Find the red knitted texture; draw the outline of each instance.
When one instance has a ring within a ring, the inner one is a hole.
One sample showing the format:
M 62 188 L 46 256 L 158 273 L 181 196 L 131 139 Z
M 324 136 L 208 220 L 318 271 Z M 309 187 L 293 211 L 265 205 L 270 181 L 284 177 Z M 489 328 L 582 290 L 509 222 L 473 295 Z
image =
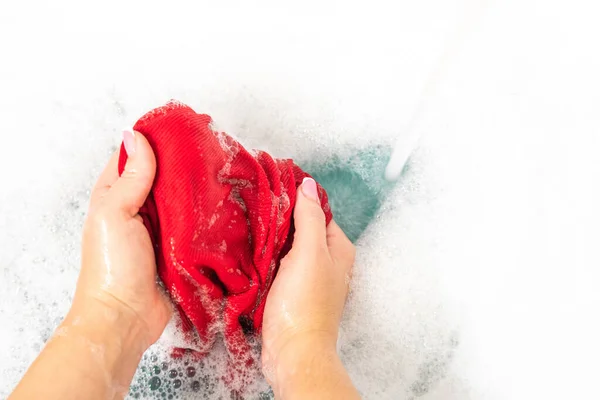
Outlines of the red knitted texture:
M 157 171 L 151 193 L 140 211 L 155 248 L 158 274 L 181 316 L 183 329 L 194 342 L 191 346 L 202 354 L 210 349 L 218 333 L 222 333 L 227 349 L 232 356 L 243 359 L 250 349 L 249 336 L 260 332 L 267 293 L 277 272 L 280 260 L 290 248 L 293 234 L 292 214 L 295 203 L 297 188 L 308 175 L 288 159 L 275 159 L 263 151 L 249 152 L 227 134 L 212 130 L 210 116 L 195 113 L 190 107 L 177 102 L 170 103 L 149 112 L 135 124 L 134 129 L 147 138 L 156 155 Z M 328 224 L 332 217 L 325 191 L 318 186 L 322 206 Z M 119 160 L 119 175 L 123 172 L 128 157 L 122 145 Z

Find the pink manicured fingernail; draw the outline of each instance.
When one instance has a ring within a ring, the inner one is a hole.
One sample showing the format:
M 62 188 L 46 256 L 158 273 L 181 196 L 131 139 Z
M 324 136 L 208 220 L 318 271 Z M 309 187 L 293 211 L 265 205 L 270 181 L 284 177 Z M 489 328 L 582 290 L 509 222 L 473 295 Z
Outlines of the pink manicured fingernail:
M 318 201 L 318 195 L 316 183 L 314 179 L 307 177 L 305 177 L 302 182 L 302 191 L 305 196 L 310 199 L 316 201 Z
M 135 153 L 136 149 L 136 144 L 135 135 L 132 129 L 124 129 L 123 132 L 123 140 L 126 151 L 129 156 L 130 156 Z

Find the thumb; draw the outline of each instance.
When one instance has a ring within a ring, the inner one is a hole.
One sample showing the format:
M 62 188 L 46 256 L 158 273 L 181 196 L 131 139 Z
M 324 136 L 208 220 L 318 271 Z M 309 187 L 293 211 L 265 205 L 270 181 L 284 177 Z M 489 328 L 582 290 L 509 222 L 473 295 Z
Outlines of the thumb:
M 128 156 L 126 164 L 122 174 L 113 185 L 108 196 L 108 200 L 111 204 L 132 216 L 136 215 L 148 196 L 154 180 L 156 169 L 156 160 L 152 149 L 146 138 L 141 134 L 132 130 L 124 130 L 123 135 L 123 143 Z
M 327 250 L 326 229 L 325 217 L 320 204 L 316 183 L 314 179 L 306 177 L 303 181 L 297 191 L 297 198 L 294 213 L 294 221 L 296 232 L 294 238 L 293 247 L 299 251 L 315 251 L 321 249 Z

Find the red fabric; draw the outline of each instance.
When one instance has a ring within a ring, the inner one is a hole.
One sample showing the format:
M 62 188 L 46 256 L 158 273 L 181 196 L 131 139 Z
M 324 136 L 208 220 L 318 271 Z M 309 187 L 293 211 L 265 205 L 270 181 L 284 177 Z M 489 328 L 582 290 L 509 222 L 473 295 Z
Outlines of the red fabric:
M 213 131 L 210 116 L 197 113 L 182 103 L 171 102 L 166 105 L 149 112 L 135 124 L 134 129 L 146 137 L 154 150 L 157 162 L 157 173 L 151 193 L 140 212 L 155 247 L 158 274 L 180 312 L 184 331 L 192 334 L 194 328 L 198 335 L 194 346 L 204 352 L 210 349 L 218 333 L 222 333 L 230 355 L 240 358 L 249 351 L 248 333 L 260 333 L 266 296 L 282 258 L 290 248 L 293 234 L 292 213 L 295 203 L 296 189 L 307 175 L 289 159 L 273 159 L 269 154 L 259 151 L 251 153 L 225 133 Z M 325 191 L 318 185 L 321 202 L 328 224 L 332 217 Z M 123 172 L 128 157 L 122 145 L 119 160 L 119 175 Z

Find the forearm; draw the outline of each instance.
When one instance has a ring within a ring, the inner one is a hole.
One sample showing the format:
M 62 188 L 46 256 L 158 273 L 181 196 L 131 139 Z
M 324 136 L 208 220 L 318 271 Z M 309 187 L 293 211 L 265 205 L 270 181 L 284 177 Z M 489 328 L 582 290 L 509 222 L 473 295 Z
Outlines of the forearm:
M 293 349 L 289 350 L 295 354 L 284 355 L 277 369 L 277 385 L 274 389 L 278 399 L 286 400 L 305 399 L 361 399 L 333 346 L 322 347 L 308 341 L 304 343 L 295 344 Z
M 11 396 L 10 400 L 39 398 L 50 399 L 76 399 L 85 398 L 104 399 L 123 398 L 127 393 L 129 385 L 141 357 L 146 347 L 143 337 L 145 335 L 144 328 L 122 309 L 118 311 L 106 304 L 97 300 L 85 301 L 79 303 L 75 302 L 71 310 L 26 374 Z

